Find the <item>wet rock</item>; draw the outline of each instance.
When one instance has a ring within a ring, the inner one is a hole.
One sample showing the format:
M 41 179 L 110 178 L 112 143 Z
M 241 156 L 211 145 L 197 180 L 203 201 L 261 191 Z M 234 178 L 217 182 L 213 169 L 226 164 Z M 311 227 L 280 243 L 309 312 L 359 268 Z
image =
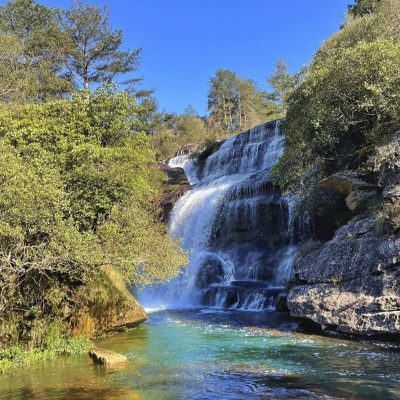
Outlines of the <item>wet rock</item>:
M 400 334 L 400 238 L 395 236 L 378 237 L 373 234 L 373 223 L 372 219 L 366 219 L 353 220 L 347 225 L 339 229 L 332 240 L 326 243 L 322 247 L 301 259 L 295 265 L 296 278 L 303 283 L 291 288 L 288 297 L 288 305 L 291 315 L 309 319 L 321 325 L 335 326 L 337 331 L 367 335 L 386 333 L 395 334 Z
M 285 312 L 289 311 L 287 304 L 287 300 L 288 294 L 285 290 L 284 292 L 280 292 L 277 297 L 276 304 L 276 311 L 281 312 Z
M 94 363 L 101 365 L 107 366 L 120 365 L 127 364 L 128 360 L 126 356 L 109 350 L 101 349 L 97 348 L 93 348 L 89 353 L 89 355 L 92 359 Z
M 386 187 L 385 187 L 382 194 L 384 198 L 391 200 L 393 202 L 399 202 L 400 200 L 400 185 L 390 185 Z
M 162 222 L 167 223 L 169 219 L 170 214 L 174 206 L 179 199 L 181 197 L 191 188 L 188 180 L 183 169 L 178 167 L 179 168 L 172 168 L 165 164 L 159 164 L 160 169 L 165 173 L 165 178 L 163 182 L 164 191 L 161 197 L 158 202 L 161 209 L 161 218 Z
M 333 240 L 337 241 L 352 238 L 363 236 L 363 237 L 368 236 L 373 236 L 374 222 L 372 218 L 355 218 L 347 224 L 339 228 L 335 233 Z
M 197 287 L 204 289 L 215 283 L 221 283 L 224 279 L 224 272 L 223 265 L 221 260 L 214 256 L 209 256 L 204 259 L 199 268 L 196 278 L 196 283 Z
M 198 152 L 199 150 L 199 145 L 189 144 L 180 149 L 176 152 L 175 156 L 190 155 L 191 153 Z
M 189 183 L 186 176 L 184 171 L 183 168 L 178 167 L 174 168 L 170 167 L 168 164 L 164 164 L 160 163 L 159 166 L 160 170 L 165 173 L 165 178 L 163 182 L 164 185 L 189 185 Z

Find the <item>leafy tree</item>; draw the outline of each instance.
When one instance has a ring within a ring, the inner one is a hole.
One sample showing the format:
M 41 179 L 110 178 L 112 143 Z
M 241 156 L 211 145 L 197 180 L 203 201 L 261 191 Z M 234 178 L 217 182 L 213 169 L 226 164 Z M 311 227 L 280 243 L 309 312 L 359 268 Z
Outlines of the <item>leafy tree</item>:
M 400 38 L 399 31 L 400 11 L 397 0 L 382 0 L 377 2 L 373 13 L 368 12 L 348 22 L 319 49 L 310 66 L 305 68 L 296 80 L 294 89 L 289 93 L 286 126 L 286 146 L 284 154 L 275 170 L 275 177 L 285 189 L 292 190 L 301 183 L 307 185 L 311 182 L 343 168 L 359 168 L 376 144 L 383 142 L 394 132 L 400 128 L 399 118 L 395 108 L 399 107 L 397 94 L 400 86 L 399 63 Z M 357 2 L 359 6 L 367 3 Z
M 0 30 L 1 44 L 0 49 L 2 61 L 1 70 L 4 75 L 8 75 L 11 77 L 3 82 L 3 92 L 2 100 L 39 100 L 66 93 L 71 89 L 71 82 L 63 74 L 62 54 L 65 48 L 65 42 L 64 37 L 54 19 L 54 14 L 50 9 L 31 0 L 15 0 L 14 2 L 8 1 L 5 6 L 0 6 Z
M 178 150 L 188 145 L 198 145 L 202 146 L 207 140 L 216 139 L 215 132 L 209 129 L 204 118 L 201 118 L 197 112 L 192 106 L 188 106 L 182 115 L 170 114 L 162 114 L 158 115 L 158 121 L 154 130 L 153 143 L 159 159 L 164 160 L 174 156 Z
M 361 17 L 368 14 L 375 12 L 378 7 L 381 0 L 356 0 L 355 4 L 349 5 L 349 14 L 354 18 Z
M 234 131 L 234 113 L 237 77 L 234 72 L 227 70 L 218 70 L 215 75 L 215 76 L 210 79 L 210 86 L 208 96 L 208 109 L 210 113 L 210 120 L 218 127 L 226 131 L 230 132 Z
M 68 47 L 65 58 L 65 63 L 69 73 L 74 81 L 83 88 L 88 89 L 91 83 L 109 83 L 119 76 L 132 72 L 136 70 L 140 59 L 141 49 L 124 51 L 120 49 L 123 41 L 123 32 L 119 30 L 113 30 L 109 23 L 109 14 L 108 10 L 89 3 L 84 3 L 78 0 L 74 0 L 71 9 L 60 11 L 59 16 L 60 24 L 68 39 Z
M 64 190 L 60 171 L 49 163 L 50 159 L 43 152 L 41 157 L 30 158 L 21 156 L 18 150 L 0 140 L 0 186 L 2 193 L 0 201 L 0 339 L 2 343 L 17 339 L 26 340 L 32 327 L 36 321 L 46 318 L 55 318 L 62 314 L 61 304 L 73 308 L 73 292 L 75 288 L 87 283 L 96 272 L 96 251 L 98 247 L 94 236 L 89 234 L 80 235 L 72 220 L 65 218 L 68 203 Z
M 242 131 L 247 129 L 260 123 L 260 114 L 262 113 L 263 103 L 263 94 L 257 87 L 253 80 L 240 77 L 238 77 L 236 83 L 235 108 L 234 118 L 236 131 Z
M 263 94 L 257 87 L 253 80 L 237 76 L 234 72 L 227 70 L 218 70 L 215 75 L 210 81 L 210 87 L 208 97 L 208 106 L 210 113 L 209 119 L 211 124 L 216 131 L 221 130 L 225 134 L 237 132 L 258 124 L 260 120 L 259 116 L 262 115 L 263 105 Z
M 286 111 L 287 107 L 286 101 L 289 91 L 293 88 L 295 81 L 295 77 L 288 72 L 288 65 L 284 60 L 280 59 L 276 62 L 274 70 L 271 76 L 267 80 L 268 84 L 273 90 L 267 97 L 270 101 L 274 102 L 277 106 L 277 113 L 284 115 Z
M 139 107 L 130 95 L 107 88 L 101 88 L 91 93 L 85 91 L 74 94 L 71 99 L 55 100 L 39 104 L 27 104 L 0 111 L 0 189 L 2 193 L 0 201 L 0 341 L 7 340 L 8 335 L 25 339 L 34 324 L 48 318 L 60 318 L 64 320 L 96 295 L 89 291 L 101 276 L 101 266 L 111 265 L 122 273 L 128 283 L 139 284 L 168 279 L 175 275 L 186 262 L 186 258 L 179 245 L 166 234 L 165 228 L 157 219 L 157 212 L 152 201 L 157 192 L 155 185 L 154 157 L 149 136 L 139 131 L 137 115 Z
M 54 11 L 41 4 L 37 4 L 34 0 L 16 0 L 14 1 L 7 1 L 6 5 L 0 7 L 0 30 L 2 34 L 15 35 L 20 38 L 25 47 L 25 51 L 32 56 L 42 57 L 51 57 L 57 60 L 59 51 L 56 47 L 61 47 L 63 43 L 63 36 L 54 18 Z

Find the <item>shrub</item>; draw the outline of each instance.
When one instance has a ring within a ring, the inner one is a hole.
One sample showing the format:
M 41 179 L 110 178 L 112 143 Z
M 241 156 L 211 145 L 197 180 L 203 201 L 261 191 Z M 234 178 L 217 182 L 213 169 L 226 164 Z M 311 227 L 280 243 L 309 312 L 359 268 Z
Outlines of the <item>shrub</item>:
M 396 203 L 388 202 L 384 202 L 381 206 L 374 214 L 375 221 L 374 228 L 375 233 L 382 236 L 400 231 L 400 202 L 394 202 Z
M 383 142 L 400 128 L 400 123 L 398 111 L 400 107 L 400 99 L 397 94 L 400 90 L 400 46 L 390 41 L 381 39 L 370 43 L 361 42 L 353 47 L 343 49 L 337 54 L 318 60 L 318 56 L 308 70 L 304 79 L 292 93 L 289 98 L 289 107 L 284 128 L 286 133 L 286 148 L 283 156 L 274 171 L 274 176 L 286 190 L 293 190 L 303 179 L 307 171 L 318 168 L 323 176 L 335 172 L 340 169 L 357 169 L 366 159 L 366 148 Z M 331 46 L 329 41 L 325 46 Z

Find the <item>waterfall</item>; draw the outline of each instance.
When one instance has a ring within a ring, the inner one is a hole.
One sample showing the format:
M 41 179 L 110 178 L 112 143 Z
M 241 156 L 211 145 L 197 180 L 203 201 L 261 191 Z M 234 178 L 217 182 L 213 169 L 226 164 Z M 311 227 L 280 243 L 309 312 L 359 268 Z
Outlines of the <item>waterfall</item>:
M 173 209 L 169 224 L 170 234 L 181 241 L 183 248 L 189 252 L 189 267 L 182 274 L 161 289 L 164 303 L 180 306 L 201 305 L 249 310 L 263 310 L 273 308 L 277 294 L 289 279 L 295 250 L 291 238 L 292 225 L 291 200 L 283 197 L 279 189 L 272 184 L 270 177 L 271 170 L 283 151 L 284 137 L 278 120 L 259 126 L 229 138 L 203 162 L 182 154 L 170 160 L 169 166 L 183 168 L 193 188 L 180 198 Z
M 197 165 L 196 160 L 192 159 L 188 154 L 178 154 L 177 156 L 169 160 L 168 164 L 171 168 L 175 168 L 179 167 L 183 169 L 190 184 L 193 185 L 199 183 L 199 179 L 197 175 Z

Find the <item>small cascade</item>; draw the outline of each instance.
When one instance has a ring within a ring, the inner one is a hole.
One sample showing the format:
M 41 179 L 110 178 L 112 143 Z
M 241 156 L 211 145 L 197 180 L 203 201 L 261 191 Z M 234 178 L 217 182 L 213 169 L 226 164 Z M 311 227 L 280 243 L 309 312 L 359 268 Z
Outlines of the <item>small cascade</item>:
M 169 161 L 169 166 L 183 168 L 193 188 L 179 199 L 172 211 L 169 227 L 172 236 L 181 240 L 183 248 L 189 252 L 189 268 L 162 289 L 164 302 L 178 307 L 198 305 L 246 310 L 264 310 L 273 309 L 277 295 L 290 278 L 295 248 L 292 238 L 293 223 L 292 210 L 292 200 L 282 196 L 280 191 L 271 181 L 270 172 L 283 151 L 284 137 L 278 120 L 256 127 L 227 139 L 220 148 L 201 162 L 182 153 Z
M 183 169 L 190 184 L 194 185 L 199 183 L 199 179 L 197 175 L 198 173 L 198 169 L 197 165 L 196 160 L 191 158 L 189 154 L 178 154 L 177 156 L 169 160 L 168 166 L 172 168 L 181 168 Z

